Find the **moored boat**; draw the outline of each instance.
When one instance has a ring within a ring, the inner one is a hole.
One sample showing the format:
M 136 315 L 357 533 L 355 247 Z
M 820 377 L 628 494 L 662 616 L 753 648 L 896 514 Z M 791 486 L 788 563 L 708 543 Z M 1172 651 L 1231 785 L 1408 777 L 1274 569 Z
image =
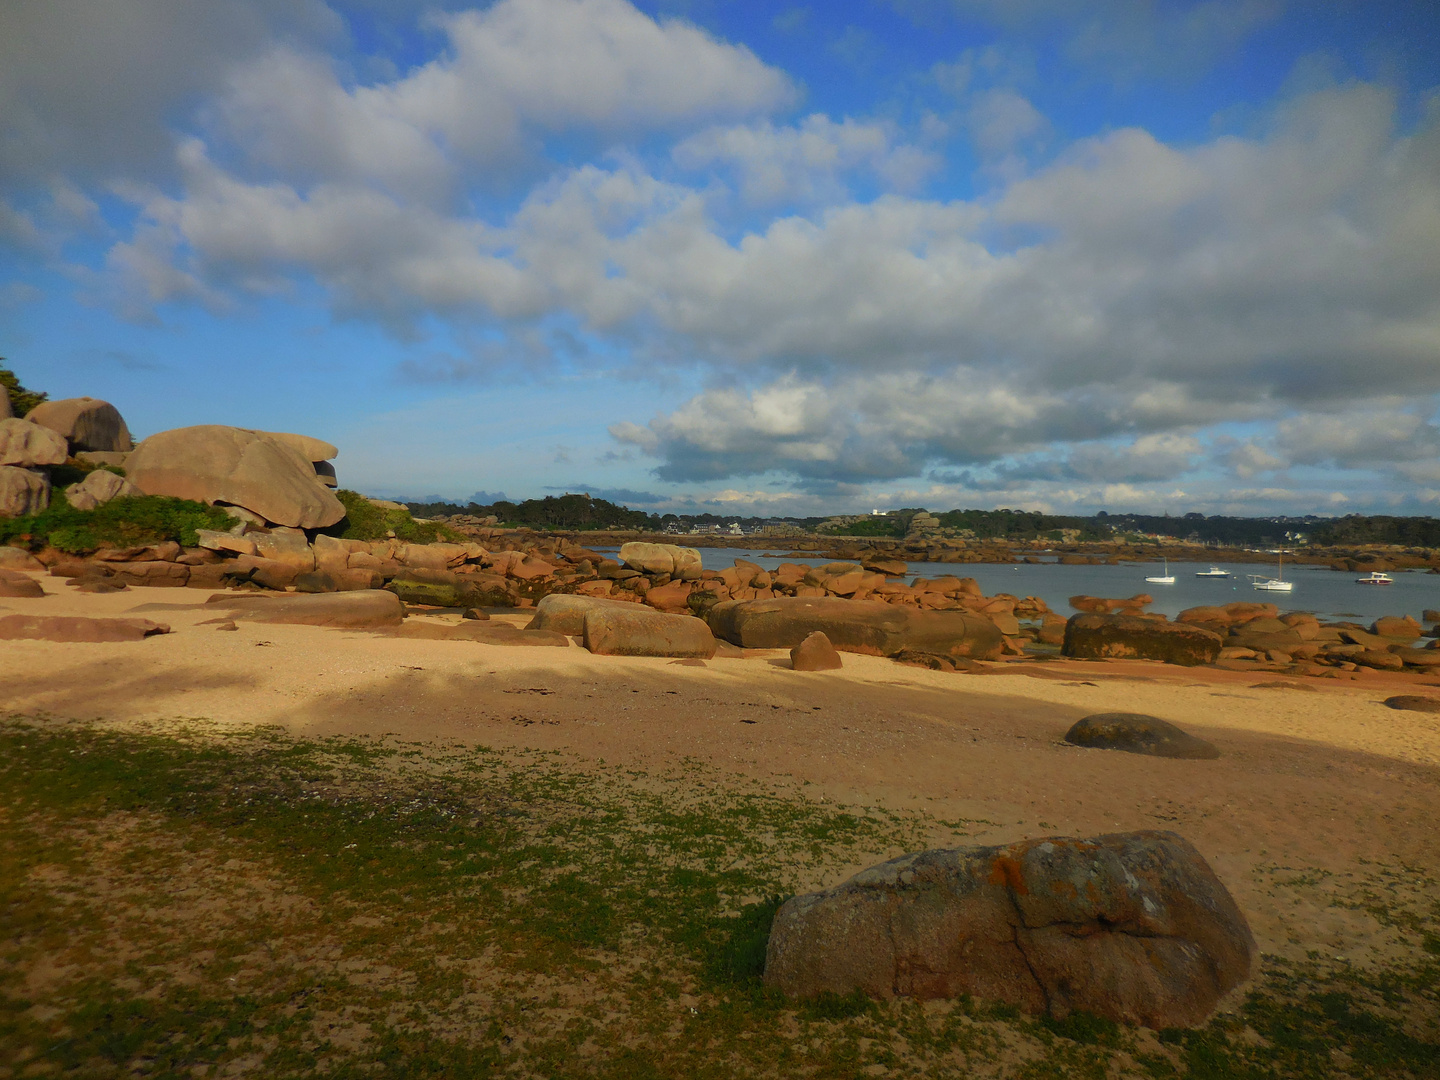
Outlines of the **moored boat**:
M 1230 572 L 1218 567 L 1212 565 L 1208 570 L 1196 572 L 1195 576 L 1202 578 L 1231 578 Z
M 1366 576 L 1356 579 L 1356 583 L 1367 585 L 1390 585 L 1394 583 L 1393 578 L 1388 574 L 1377 571 L 1373 571 Z

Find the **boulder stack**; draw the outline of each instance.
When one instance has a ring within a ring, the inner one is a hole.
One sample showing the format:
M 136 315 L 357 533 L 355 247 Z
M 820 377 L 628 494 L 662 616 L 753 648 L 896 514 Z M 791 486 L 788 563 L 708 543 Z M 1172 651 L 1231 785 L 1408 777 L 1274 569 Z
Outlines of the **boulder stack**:
M 114 406 L 105 401 L 87 397 L 42 402 L 28 413 L 26 419 L 56 432 L 66 440 L 71 454 L 84 451 L 126 453 L 133 449 L 131 434 L 122 416 Z

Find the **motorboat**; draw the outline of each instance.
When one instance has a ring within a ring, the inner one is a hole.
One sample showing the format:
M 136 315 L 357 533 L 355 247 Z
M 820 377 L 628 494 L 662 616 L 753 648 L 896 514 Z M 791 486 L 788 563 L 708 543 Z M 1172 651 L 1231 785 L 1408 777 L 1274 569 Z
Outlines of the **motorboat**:
M 1174 584 L 1176 579 L 1168 570 L 1168 558 L 1164 558 L 1164 576 L 1148 576 L 1144 579 L 1147 583 L 1162 584 Z
M 1377 571 L 1373 571 L 1365 577 L 1356 578 L 1356 582 L 1365 585 L 1391 585 L 1395 582 L 1389 574 Z
M 1263 575 L 1249 575 L 1253 588 L 1260 591 L 1289 593 L 1293 591 L 1294 583 L 1285 581 L 1283 577 L 1283 551 L 1279 555 L 1279 562 L 1277 568 L 1277 575 L 1272 578 L 1267 578 Z
M 1221 568 L 1212 565 L 1207 571 L 1196 572 L 1195 576 L 1201 578 L 1231 578 L 1230 572 Z

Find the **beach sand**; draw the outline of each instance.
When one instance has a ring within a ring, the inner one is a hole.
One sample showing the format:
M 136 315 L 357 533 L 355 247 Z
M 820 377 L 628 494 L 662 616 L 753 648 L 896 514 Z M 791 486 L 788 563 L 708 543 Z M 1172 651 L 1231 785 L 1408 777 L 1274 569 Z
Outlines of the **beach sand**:
M 10 714 L 79 718 L 120 725 L 202 718 L 224 726 L 279 725 L 298 735 L 370 734 L 564 752 L 575 759 L 656 771 L 694 762 L 792 794 L 851 805 L 922 811 L 938 821 L 931 844 L 998 843 L 1042 835 L 1087 835 L 1134 829 L 1173 829 L 1194 843 L 1237 897 L 1264 952 L 1298 959 L 1319 954 L 1361 964 L 1403 961 L 1404 941 L 1354 902 L 1385 874 L 1402 902 L 1423 900 L 1422 878 L 1440 876 L 1434 824 L 1440 801 L 1440 716 L 1385 708 L 1383 699 L 1395 693 L 1440 693 L 1436 679 L 1368 672 L 1354 681 L 1299 679 L 1134 662 L 1015 664 L 983 676 L 941 673 L 847 653 L 841 672 L 795 673 L 781 650 L 703 663 L 593 656 L 582 648 L 509 647 L 247 622 L 231 633 L 204 623 L 222 614 L 201 591 L 135 588 L 111 595 L 81 594 L 55 579 L 38 577 L 51 596 L 0 600 L 0 614 L 140 615 L 171 625 L 173 633 L 123 645 L 0 641 L 0 704 Z M 1062 741 L 1068 726 L 1089 713 L 1119 710 L 1154 714 L 1218 745 L 1219 761 L 1180 761 L 1072 747 Z M 819 887 L 847 877 L 857 866 L 831 866 L 807 884 Z M 496 616 L 523 626 L 528 613 Z M 412 616 L 454 622 L 454 614 Z

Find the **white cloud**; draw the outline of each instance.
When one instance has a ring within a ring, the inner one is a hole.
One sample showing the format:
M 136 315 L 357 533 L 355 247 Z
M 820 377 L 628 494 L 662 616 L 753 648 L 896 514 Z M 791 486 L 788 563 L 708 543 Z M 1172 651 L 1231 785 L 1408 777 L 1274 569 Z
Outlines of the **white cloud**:
M 897 141 L 893 125 L 857 122 L 847 117 L 840 124 L 821 114 L 813 114 L 794 125 L 777 127 L 768 121 L 750 125 L 712 128 L 686 138 L 675 146 L 671 155 L 682 168 L 695 170 L 728 165 L 738 173 L 740 194 L 750 203 L 838 201 L 847 195 L 844 175 L 862 166 L 879 176 L 892 189 L 906 191 L 918 187 L 939 165 L 938 157 L 923 148 Z
M 760 62 L 748 48 L 718 41 L 691 24 L 675 20 L 657 22 L 625 0 L 501 0 L 489 8 L 436 17 L 449 39 L 448 53 L 393 81 L 345 87 L 330 61 L 280 48 L 234 73 L 220 107 L 231 132 L 258 159 L 291 180 L 376 181 L 403 195 L 432 198 L 446 191 L 467 170 L 514 161 L 546 134 L 585 130 L 610 138 L 718 118 L 733 118 L 766 112 L 791 101 L 795 91 L 785 74 Z

